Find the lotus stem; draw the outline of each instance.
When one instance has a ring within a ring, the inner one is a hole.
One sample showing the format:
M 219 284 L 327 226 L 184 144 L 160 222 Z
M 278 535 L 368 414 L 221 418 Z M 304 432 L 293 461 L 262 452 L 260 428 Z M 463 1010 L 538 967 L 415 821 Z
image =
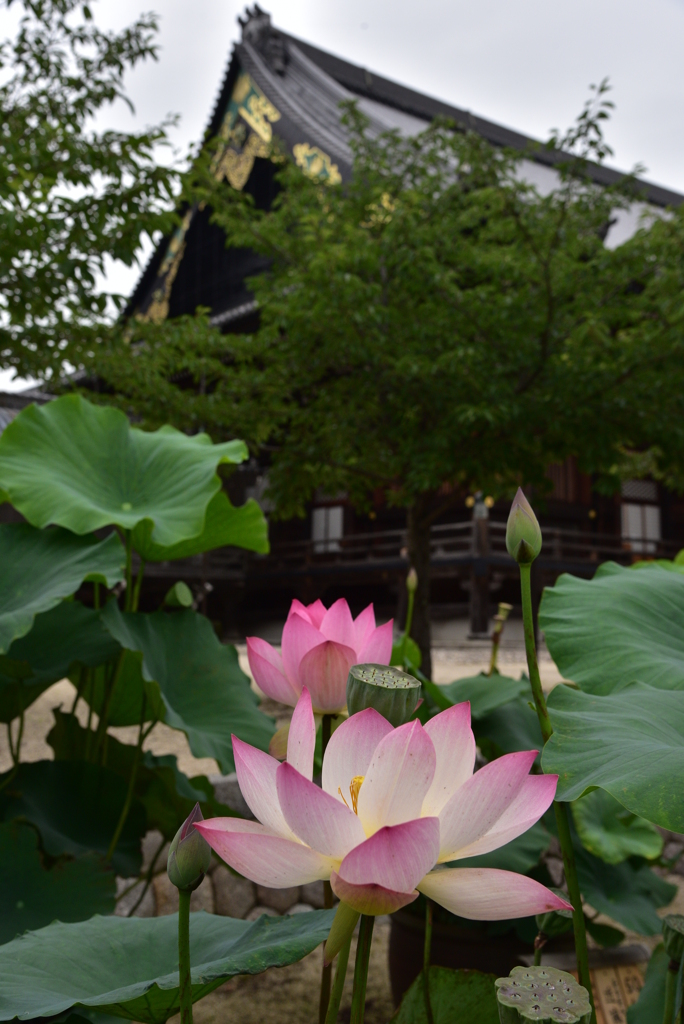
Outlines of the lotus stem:
M 141 558 L 132 597 L 131 606 L 131 611 L 135 612 L 138 610 L 141 588 L 145 567 L 145 561 Z
M 673 1024 L 673 1019 L 675 1010 L 677 986 L 677 981 L 680 965 L 677 960 L 671 959 L 669 962 L 665 982 L 665 1001 L 663 1019 L 663 1024 Z
M 368 915 L 361 915 L 356 955 L 350 1024 L 363 1024 L 365 1011 L 365 1004 L 368 972 L 373 930 L 375 917 Z
M 130 808 L 133 796 L 144 735 L 144 726 L 146 706 L 146 697 L 143 696 L 138 740 L 135 749 L 126 796 L 104 863 L 110 863 L 124 827 Z
M 433 919 L 433 904 L 430 899 L 426 899 L 425 931 L 424 946 L 423 969 L 423 988 L 426 1014 L 428 1024 L 433 1024 L 433 1016 L 431 1004 L 429 982 L 431 951 Z
M 86 666 L 82 665 L 79 671 L 79 682 L 69 715 L 74 716 L 77 704 L 82 695 L 87 679 L 87 670 Z
M 592 1008 L 592 1024 L 596 1024 L 596 1013 L 588 963 L 588 950 L 582 900 L 578 880 L 570 827 L 568 807 L 566 803 L 554 801 L 554 810 L 563 859 L 565 876 L 569 899 L 573 907 L 573 924 L 576 954 L 580 984 L 587 990 Z M 532 693 L 544 744 L 549 740 L 553 731 L 541 683 L 536 652 L 531 591 L 531 563 L 519 564 L 520 574 L 525 646 Z
M 406 650 L 407 642 L 410 637 L 414 609 L 415 595 L 415 587 L 407 587 L 407 609 L 404 633 L 403 635 L 401 652 L 402 656 L 402 666 L 406 661 Z
M 326 965 L 324 949 L 319 1004 L 319 1024 L 326 1024 L 331 995 L 332 963 Z M 321 746 L 323 758 L 331 736 L 332 726 L 332 715 L 324 714 L 322 719 L 321 730 Z M 324 909 L 331 909 L 333 905 L 333 895 L 330 882 L 326 880 L 323 884 L 324 888 Z
M 132 565 L 132 533 L 129 529 L 125 531 L 126 545 L 126 565 L 125 569 L 126 589 L 124 606 L 124 610 L 128 611 L 132 610 L 133 592 Z
M 178 936 L 179 962 L 179 996 L 181 1024 L 193 1024 L 191 976 L 189 926 L 189 915 L 191 894 L 190 890 L 179 889 Z
M 126 650 L 122 647 L 111 678 L 105 684 L 105 691 L 98 724 L 96 732 L 95 755 L 100 751 L 100 764 L 104 766 L 106 758 L 106 734 L 109 712 L 113 693 L 117 685 L 122 669 Z
M 126 916 L 131 918 L 142 902 L 148 890 L 153 878 L 155 866 L 163 848 L 166 842 L 166 837 L 163 836 L 153 857 L 147 872 L 142 890 L 138 898 Z
M 348 939 L 343 945 L 339 952 L 337 959 L 337 963 L 335 976 L 325 1018 L 324 1024 L 336 1024 L 345 982 L 351 943 L 351 934 Z
M 24 725 L 24 710 L 22 710 L 19 717 L 16 745 L 13 744 L 12 735 L 12 722 L 7 722 L 8 743 L 13 764 L 16 768 L 19 764 L 20 758 L 20 752 L 23 735 Z

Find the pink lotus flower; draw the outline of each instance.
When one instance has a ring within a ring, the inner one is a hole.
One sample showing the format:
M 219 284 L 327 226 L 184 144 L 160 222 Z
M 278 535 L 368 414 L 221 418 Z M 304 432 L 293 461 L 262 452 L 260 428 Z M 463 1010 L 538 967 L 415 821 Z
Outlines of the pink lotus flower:
M 283 632 L 281 654 L 265 641 L 256 637 L 247 638 L 249 665 L 256 683 L 266 695 L 279 702 L 295 706 L 304 686 L 309 689 L 315 713 L 337 713 L 345 707 L 347 676 L 352 665 L 363 663 L 389 664 L 392 648 L 392 621 L 376 628 L 373 606 L 369 605 L 354 621 L 345 599 L 339 599 L 327 611 L 320 600 L 306 607 L 297 600 L 293 601 Z
M 315 730 L 311 699 L 305 687 L 295 709 L 288 738 L 287 761 L 282 763 L 234 737 L 233 748 L 240 789 L 258 821 L 216 817 L 194 825 L 221 858 L 237 871 L 258 884 L 278 889 L 329 878 L 334 892 L 354 912 L 372 915 L 391 913 L 413 901 L 420 891 L 458 916 L 478 920 L 507 919 L 572 907 L 535 880 L 512 872 L 493 869 L 443 867 L 444 863 L 489 852 L 506 844 L 530 828 L 550 805 L 556 792 L 557 775 L 528 775 L 537 751 L 507 754 L 474 773 L 475 741 L 470 726 L 470 705 L 466 702 L 445 710 L 423 726 L 416 720 L 395 729 L 372 708 L 351 716 L 333 733 L 324 756 L 321 789 L 312 782 Z

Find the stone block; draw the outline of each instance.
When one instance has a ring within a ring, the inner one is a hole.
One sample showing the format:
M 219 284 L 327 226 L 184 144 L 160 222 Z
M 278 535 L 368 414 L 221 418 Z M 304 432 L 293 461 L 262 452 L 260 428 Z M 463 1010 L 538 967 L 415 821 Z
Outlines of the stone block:
M 165 872 L 154 878 L 152 883 L 154 890 L 157 916 L 163 916 L 177 912 L 179 904 L 178 890 L 170 881 Z M 195 912 L 203 910 L 214 914 L 214 901 L 212 883 L 209 878 L 205 878 L 202 883 L 191 895 L 190 911 Z
M 257 899 L 259 904 L 271 908 L 278 913 L 281 914 L 285 912 L 296 903 L 300 902 L 300 887 L 291 887 L 280 889 L 270 888 L 263 886 L 257 886 Z
M 209 775 L 209 780 L 212 784 L 216 799 L 244 817 L 254 821 L 254 816 L 241 794 L 236 773 L 232 773 L 228 775 L 215 774 Z
M 255 886 L 249 880 L 234 876 L 225 866 L 221 865 L 212 873 L 211 880 L 214 892 L 215 913 L 236 918 L 244 918 L 254 906 L 256 902 Z
M 141 871 L 144 873 L 148 871 L 154 857 L 163 839 L 162 833 L 156 829 L 147 832 L 142 841 L 142 849 L 143 859 Z M 155 861 L 155 873 L 166 869 L 167 862 L 170 843 L 166 842 L 162 847 L 161 851 Z
M 301 886 L 301 893 L 300 897 L 303 902 L 308 904 L 315 909 L 324 909 L 324 885 L 323 881 L 316 881 Z
M 313 907 L 306 903 L 299 902 L 293 906 L 288 909 L 287 914 L 291 915 L 308 912 L 313 912 Z
M 117 901 L 116 907 L 114 912 L 116 916 L 126 917 L 139 900 L 144 888 L 144 881 L 142 881 L 129 892 Z M 139 917 L 154 917 L 156 911 L 154 892 L 151 885 L 145 893 L 142 900 L 132 916 Z M 117 889 L 117 895 L 130 887 L 136 878 L 125 879 L 117 877 L 116 881 Z
M 273 908 L 265 906 L 255 906 L 247 915 L 245 919 L 248 921 L 256 921 L 261 915 L 272 916 L 279 916 Z

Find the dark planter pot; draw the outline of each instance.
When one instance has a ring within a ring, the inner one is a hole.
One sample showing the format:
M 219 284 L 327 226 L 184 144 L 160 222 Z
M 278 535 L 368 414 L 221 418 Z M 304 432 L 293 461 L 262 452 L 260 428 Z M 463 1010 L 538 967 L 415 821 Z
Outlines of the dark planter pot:
M 469 927 L 434 921 L 431 950 L 431 964 L 456 969 L 473 969 L 494 974 L 498 977 L 506 977 L 513 967 L 520 963 L 519 956 L 530 952 L 530 944 L 522 940 L 513 932 L 498 936 L 488 936 L 486 926 Z M 397 911 L 391 917 L 391 925 L 389 949 L 389 966 L 393 1001 L 398 1005 L 404 993 L 422 970 L 425 926 L 423 919 L 405 911 Z
M 455 920 L 446 922 L 434 921 L 431 950 L 431 964 L 456 969 L 472 969 L 494 974 L 498 977 L 506 977 L 514 967 L 521 963 L 520 955 L 531 954 L 532 946 L 511 930 L 501 935 L 490 935 L 486 925 L 459 925 Z M 391 916 L 389 963 L 391 986 L 394 1003 L 398 1006 L 404 993 L 422 970 L 425 926 L 424 918 L 401 909 Z M 545 952 L 571 951 L 574 947 L 572 932 L 548 941 Z

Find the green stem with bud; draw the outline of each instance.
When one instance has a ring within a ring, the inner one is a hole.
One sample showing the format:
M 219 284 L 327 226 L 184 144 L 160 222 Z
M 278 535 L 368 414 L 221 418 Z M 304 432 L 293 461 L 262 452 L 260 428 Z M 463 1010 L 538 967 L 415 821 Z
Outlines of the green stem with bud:
M 324 1024 L 336 1024 L 345 982 L 351 943 L 351 934 L 338 953 L 336 971 L 325 1018 Z
M 665 981 L 665 1001 L 663 1019 L 663 1024 L 673 1024 L 676 1000 L 677 982 L 680 965 L 677 960 L 671 959 L 668 964 Z
M 190 890 L 179 889 L 178 936 L 179 962 L 179 990 L 180 1018 L 181 1024 L 193 1024 L 191 977 L 189 926 L 189 915 L 191 894 Z
M 404 633 L 403 635 L 401 651 L 402 665 L 406 663 L 406 652 L 407 642 L 410 637 L 414 609 L 415 595 L 415 588 L 410 586 L 407 590 L 407 609 Z
M 375 920 L 375 916 L 361 915 L 357 945 L 350 1024 L 363 1024 L 365 1012 L 365 1004 L 368 972 L 373 930 Z
M 561 847 L 569 899 L 573 907 L 573 924 L 579 981 L 588 992 L 592 1007 L 592 1024 L 596 1024 L 596 1016 L 588 962 L 588 951 L 584 916 L 572 841 L 567 803 L 553 801 L 559 840 Z M 553 731 L 541 683 L 536 653 L 531 591 L 531 563 L 518 564 L 520 571 L 524 634 L 528 668 L 534 702 L 544 743 L 551 737 Z

